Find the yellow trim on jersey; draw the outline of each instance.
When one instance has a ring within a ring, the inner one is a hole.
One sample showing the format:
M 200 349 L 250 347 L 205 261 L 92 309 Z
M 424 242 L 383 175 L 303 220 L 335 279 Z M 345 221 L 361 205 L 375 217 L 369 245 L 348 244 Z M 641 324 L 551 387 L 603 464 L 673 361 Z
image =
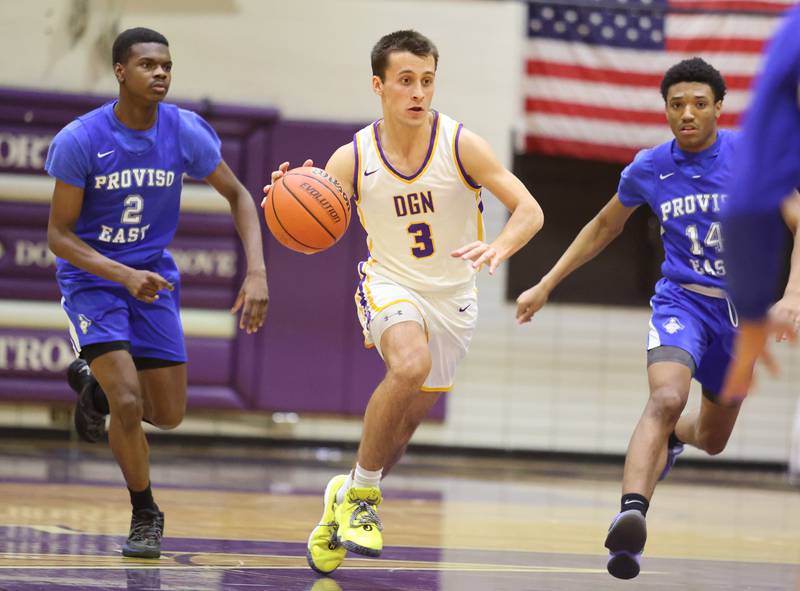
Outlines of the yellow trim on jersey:
M 475 195 L 476 199 L 476 206 L 478 237 L 479 242 L 484 240 L 484 235 L 485 231 L 483 217 L 482 213 L 480 209 L 480 205 L 481 191 L 477 190 Z
M 383 169 L 396 179 L 408 184 L 412 184 L 425 174 L 431 163 L 434 159 L 438 142 L 439 132 L 441 125 L 441 116 L 440 114 L 434 118 L 436 125 L 432 131 L 433 137 L 433 145 L 423 168 L 415 175 L 409 179 L 404 178 L 395 173 L 391 168 L 388 161 L 385 157 L 381 148 L 378 143 L 378 126 L 373 125 L 372 130 L 372 135 L 374 147 L 381 165 Z
M 356 169 L 356 186 L 355 188 L 357 197 L 356 201 L 357 207 L 362 199 L 361 188 L 361 177 L 362 179 L 361 169 L 363 165 L 363 160 L 364 156 L 360 146 L 360 134 L 356 132 L 354 139 L 356 146 L 357 156 Z M 362 222 L 362 228 L 363 226 L 363 218 L 359 215 Z
M 477 188 L 469 183 L 462 172 L 462 168 L 458 160 L 457 144 L 458 132 L 459 127 L 463 128 L 462 124 L 456 121 L 453 133 L 452 152 L 452 159 L 458 175 L 465 187 L 471 191 L 480 193 L 480 188 Z
M 458 150 L 457 146 L 458 132 L 459 128 L 463 129 L 463 125 L 455 120 L 454 122 L 455 126 L 453 134 L 452 149 L 452 157 L 453 163 L 458 175 L 464 186 L 475 194 L 477 213 L 477 221 L 478 235 L 477 240 L 484 241 L 484 227 L 482 213 L 479 206 L 481 197 L 482 187 L 477 188 L 469 183 L 462 172 L 462 168 L 458 160 Z
M 446 387 L 422 387 L 421 386 L 420 391 L 425 392 L 448 392 L 452 390 L 453 386 L 452 384 Z

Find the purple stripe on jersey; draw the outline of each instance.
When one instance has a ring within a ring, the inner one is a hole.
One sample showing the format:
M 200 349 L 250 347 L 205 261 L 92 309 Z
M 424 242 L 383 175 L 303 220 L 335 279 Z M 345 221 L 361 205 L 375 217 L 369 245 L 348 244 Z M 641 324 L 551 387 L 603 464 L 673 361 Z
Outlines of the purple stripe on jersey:
M 434 119 L 431 132 L 428 150 L 424 160 L 419 169 L 413 174 L 409 176 L 401 174 L 391 164 L 386 157 L 383 151 L 378 130 L 380 120 L 373 123 L 373 130 L 380 157 L 383 162 L 392 173 L 403 179 L 408 181 L 412 180 L 420 174 L 425 168 L 429 161 L 432 154 L 437 133 L 439 121 L 439 113 L 434 110 Z
M 482 213 L 484 212 L 484 205 L 481 198 L 480 200 L 479 198 L 478 204 L 478 208 L 481 214 Z
M 357 202 L 359 198 L 358 191 L 359 165 L 359 156 L 357 140 L 357 134 L 354 134 L 353 139 L 353 145 L 355 161 L 353 181 L 353 199 Z
M 458 143 L 460 134 L 464 124 L 459 123 L 456 131 L 456 135 L 454 144 L 455 158 L 460 171 L 467 183 L 474 189 L 481 189 L 480 185 L 474 181 L 466 171 L 460 159 Z M 481 203 L 480 208 L 481 212 L 483 211 Z
M 366 276 L 363 270 L 364 262 L 360 262 L 357 267 L 359 275 L 361 276 L 357 292 L 360 297 L 360 304 L 364 310 L 366 319 L 367 327 L 371 322 L 371 310 L 366 298 L 364 287 Z

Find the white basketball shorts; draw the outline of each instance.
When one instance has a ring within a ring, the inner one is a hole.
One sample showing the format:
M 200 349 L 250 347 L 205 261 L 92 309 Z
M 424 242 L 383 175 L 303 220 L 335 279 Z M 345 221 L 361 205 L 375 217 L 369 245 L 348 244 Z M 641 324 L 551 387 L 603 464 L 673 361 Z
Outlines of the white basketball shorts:
M 465 356 L 477 322 L 478 312 L 477 291 L 474 285 L 464 289 L 442 293 L 433 292 L 423 293 L 401 285 L 371 270 L 368 264 L 360 263 L 358 267 L 360 280 L 355 296 L 358 315 L 363 331 L 365 347 L 375 347 L 382 356 L 380 346 L 382 333 L 395 324 L 406 321 L 417 321 L 426 332 L 432 363 L 432 369 L 423 386 L 422 391 L 448 391 L 452 388 L 457 365 Z

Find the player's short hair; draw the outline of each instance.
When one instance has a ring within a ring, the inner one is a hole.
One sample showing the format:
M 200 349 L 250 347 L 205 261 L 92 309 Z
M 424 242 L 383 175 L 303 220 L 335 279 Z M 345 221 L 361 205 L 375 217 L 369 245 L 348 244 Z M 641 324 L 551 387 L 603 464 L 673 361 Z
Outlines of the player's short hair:
M 708 84 L 712 89 L 715 102 L 723 100 L 726 93 L 726 85 L 723 77 L 720 72 L 711 65 L 699 57 L 694 57 L 682 61 L 674 65 L 667 70 L 662 80 L 660 89 L 663 98 L 666 103 L 669 88 L 675 84 L 683 82 L 696 82 Z
M 116 38 L 113 44 L 112 53 L 112 65 L 118 63 L 125 63 L 129 57 L 132 46 L 139 43 L 157 43 L 169 46 L 167 39 L 161 34 L 151 29 L 140 27 L 136 27 L 121 32 Z
M 435 65 L 437 67 L 439 54 L 435 44 L 428 38 L 415 30 L 399 30 L 384 36 L 376 43 L 371 52 L 372 73 L 383 81 L 390 54 L 394 52 L 409 52 L 419 57 L 433 56 Z

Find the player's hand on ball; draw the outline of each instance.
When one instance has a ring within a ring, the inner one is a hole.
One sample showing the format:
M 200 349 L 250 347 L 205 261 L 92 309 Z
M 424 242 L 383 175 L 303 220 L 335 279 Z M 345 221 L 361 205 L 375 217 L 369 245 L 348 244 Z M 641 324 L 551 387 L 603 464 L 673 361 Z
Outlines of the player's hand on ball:
M 485 264 L 489 264 L 489 274 L 493 275 L 495 270 L 506 257 L 501 254 L 493 245 L 480 241 L 475 241 L 460 248 L 452 252 L 451 256 L 455 258 L 460 258 L 466 261 L 471 261 L 474 269 L 478 270 Z
M 148 303 L 152 303 L 159 299 L 158 292 L 164 290 L 173 291 L 173 285 L 157 273 L 143 270 L 134 270 L 129 276 L 124 285 L 131 295 L 137 299 Z
M 516 319 L 519 324 L 530 322 L 533 316 L 547 303 L 550 291 L 540 284 L 537 284 L 522 293 L 517 299 Z
M 263 192 L 265 196 L 262 200 L 261 205 L 262 209 L 265 205 L 266 201 L 266 196 L 273 184 L 289 170 L 290 163 L 287 161 L 279 165 L 278 170 L 272 172 L 270 184 L 265 185 L 263 188 Z M 310 159 L 306 159 L 303 165 L 305 167 L 309 167 L 313 166 L 313 161 Z
M 239 321 L 239 328 L 250 334 L 257 332 L 263 325 L 266 317 L 269 298 L 266 276 L 266 270 L 256 272 L 250 272 L 246 275 L 236 300 L 231 310 L 231 314 L 236 314 L 241 308 L 242 312 Z

